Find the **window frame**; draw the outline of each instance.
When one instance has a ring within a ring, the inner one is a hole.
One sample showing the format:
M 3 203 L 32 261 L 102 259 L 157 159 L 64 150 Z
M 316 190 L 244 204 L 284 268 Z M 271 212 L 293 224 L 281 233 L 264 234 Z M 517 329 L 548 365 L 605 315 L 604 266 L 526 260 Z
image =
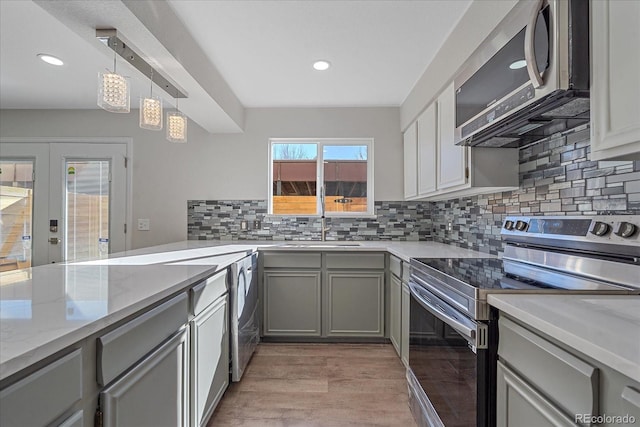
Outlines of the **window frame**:
M 374 138 L 270 138 L 268 146 L 268 215 L 282 217 L 296 217 L 300 216 L 311 217 L 321 217 L 321 208 L 320 193 L 321 189 L 324 184 L 324 159 L 323 147 L 327 145 L 363 145 L 367 146 L 367 212 L 325 212 L 325 217 L 331 217 L 338 218 L 343 217 L 352 218 L 375 217 L 374 208 Z M 281 214 L 273 213 L 273 144 L 283 144 L 284 143 L 314 144 L 318 147 L 316 163 L 316 214 Z

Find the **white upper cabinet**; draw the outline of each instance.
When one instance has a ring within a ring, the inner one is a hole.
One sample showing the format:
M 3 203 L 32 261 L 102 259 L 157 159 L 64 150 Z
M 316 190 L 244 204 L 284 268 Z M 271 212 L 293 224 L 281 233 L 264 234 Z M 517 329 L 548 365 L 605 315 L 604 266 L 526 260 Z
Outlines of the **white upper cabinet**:
M 403 136 L 404 164 L 404 195 L 405 199 L 415 198 L 418 194 L 417 185 L 417 122 L 414 122 L 405 132 Z
M 429 194 L 433 192 L 437 189 L 436 180 L 436 151 L 438 133 L 437 114 L 437 103 L 433 103 L 426 109 L 418 119 L 417 123 L 418 127 L 417 144 L 418 166 L 417 174 L 418 178 L 418 196 L 421 197 Z
M 455 97 L 453 84 L 450 84 L 439 96 L 406 131 L 404 135 L 405 181 L 405 199 L 440 200 L 463 196 L 514 189 L 518 187 L 518 149 L 472 148 L 454 145 L 455 113 Z
M 467 163 L 468 159 L 467 153 L 469 148 L 455 145 L 454 141 L 455 119 L 455 99 L 453 83 L 438 97 L 438 120 L 439 124 L 437 146 L 438 158 L 437 173 L 438 189 L 442 190 L 461 186 L 467 184 L 468 167 Z
M 591 0 L 591 7 L 591 135 L 591 156 L 593 160 L 614 159 L 626 160 L 640 159 L 640 1 L 615 1 Z

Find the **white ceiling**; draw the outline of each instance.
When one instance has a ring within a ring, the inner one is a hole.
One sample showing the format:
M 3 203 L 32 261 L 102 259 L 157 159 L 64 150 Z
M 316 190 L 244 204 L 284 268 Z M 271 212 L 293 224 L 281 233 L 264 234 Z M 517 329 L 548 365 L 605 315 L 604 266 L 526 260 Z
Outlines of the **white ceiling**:
M 176 0 L 98 0 L 90 1 L 0 0 L 0 108 L 59 108 L 96 109 L 96 81 L 98 72 L 112 67 L 112 53 L 95 39 L 95 28 L 115 28 L 149 62 L 189 94 L 189 99 L 180 102 L 182 111 L 210 132 L 231 132 L 241 130 L 242 107 L 355 106 L 399 106 L 405 99 L 448 35 L 469 6 L 471 0 L 384 1 L 380 0 L 240 1 Z M 148 94 L 149 80 L 120 60 L 119 71 L 132 77 L 132 107 L 137 107 L 137 97 Z M 66 63 L 63 67 L 51 67 L 35 57 L 42 52 L 60 56 Z M 315 59 L 328 59 L 333 65 L 327 72 L 314 71 L 311 66 Z

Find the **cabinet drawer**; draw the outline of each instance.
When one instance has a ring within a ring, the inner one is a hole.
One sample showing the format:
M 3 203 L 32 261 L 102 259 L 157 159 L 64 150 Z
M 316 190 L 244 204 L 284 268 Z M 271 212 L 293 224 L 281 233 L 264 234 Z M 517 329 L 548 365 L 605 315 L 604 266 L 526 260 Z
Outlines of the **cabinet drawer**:
M 321 252 L 313 253 L 302 253 L 284 252 L 282 253 L 265 253 L 263 257 L 263 266 L 266 268 L 321 268 Z
M 384 269 L 384 259 L 385 255 L 381 253 L 326 253 L 326 265 L 328 269 Z
M 102 336 L 97 339 L 97 367 L 96 372 L 98 385 L 105 385 L 109 383 L 173 334 L 181 327 L 187 323 L 188 317 L 188 300 L 185 292 L 178 296 L 143 314 L 122 326 Z
M 227 292 L 227 269 L 216 274 L 195 286 L 189 292 L 191 312 L 194 316 L 201 312 L 217 299 Z
M 82 354 L 80 348 L 41 369 L 0 392 L 0 425 L 7 427 L 14 426 L 18 427 L 29 426 L 48 425 L 53 422 L 72 406 L 82 398 Z
M 403 277 L 402 276 L 402 261 L 398 258 L 392 255 L 390 257 L 390 270 L 392 274 L 399 278 Z
M 498 352 L 499 358 L 524 378 L 533 386 L 547 395 L 567 414 L 590 414 L 594 415 L 598 413 L 598 406 L 599 370 L 573 355 L 505 317 L 501 317 L 499 321 L 500 338 Z

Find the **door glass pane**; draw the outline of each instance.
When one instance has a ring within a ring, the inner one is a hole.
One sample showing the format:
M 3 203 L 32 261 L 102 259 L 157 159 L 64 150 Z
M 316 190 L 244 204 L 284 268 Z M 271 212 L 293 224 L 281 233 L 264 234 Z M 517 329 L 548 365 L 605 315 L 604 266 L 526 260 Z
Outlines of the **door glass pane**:
M 317 215 L 317 192 L 316 188 L 317 166 L 317 144 L 283 143 L 273 143 L 272 148 L 272 157 L 273 161 L 272 168 L 273 214 L 293 215 L 304 214 Z
M 0 271 L 6 271 L 30 267 L 32 256 L 31 250 L 33 205 L 33 170 L 34 164 L 32 160 L 0 160 Z
M 326 200 L 326 212 L 367 212 L 367 168 L 368 154 L 367 145 L 325 145 L 323 149 L 324 171 L 324 181 Z
M 66 181 L 65 198 L 65 227 L 64 240 L 65 260 L 78 260 L 96 258 L 106 255 L 109 251 L 109 223 L 110 189 L 109 180 L 110 162 L 105 160 L 67 160 L 65 164 Z

